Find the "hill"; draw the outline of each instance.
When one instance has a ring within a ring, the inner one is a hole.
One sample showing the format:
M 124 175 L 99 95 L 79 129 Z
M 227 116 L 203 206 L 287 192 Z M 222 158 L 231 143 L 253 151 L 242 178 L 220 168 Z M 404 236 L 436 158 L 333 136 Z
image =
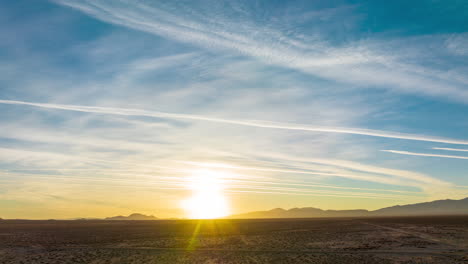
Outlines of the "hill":
M 134 213 L 128 216 L 120 216 L 108 217 L 103 220 L 158 220 L 158 218 L 152 215 L 149 216 L 137 213 Z
M 400 216 L 423 215 L 459 215 L 468 214 L 468 197 L 460 200 L 452 200 L 448 199 L 444 200 L 438 200 L 430 202 L 421 203 L 405 205 L 401 206 L 400 205 L 379 209 L 371 213 L 377 216 Z
M 405 205 L 399 205 L 371 211 L 361 209 L 355 210 L 324 210 L 317 208 L 310 207 L 300 208 L 294 208 L 287 210 L 280 208 L 273 209 L 268 211 L 258 211 L 229 216 L 228 218 L 303 218 L 326 217 L 355 217 L 378 216 L 396 216 L 441 215 L 468 215 L 468 198 L 458 200 L 440 200 L 429 202 Z

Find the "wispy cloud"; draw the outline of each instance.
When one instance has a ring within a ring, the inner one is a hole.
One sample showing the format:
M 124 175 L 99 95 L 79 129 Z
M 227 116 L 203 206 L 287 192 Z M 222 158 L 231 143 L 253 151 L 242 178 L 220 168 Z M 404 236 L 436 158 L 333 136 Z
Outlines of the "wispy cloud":
M 115 108 L 106 107 L 74 105 L 39 103 L 11 100 L 0 100 L 1 104 L 25 105 L 43 108 L 94 113 L 130 116 L 142 116 L 173 119 L 190 120 L 204 121 L 254 127 L 280 129 L 335 133 L 362 135 L 368 136 L 390 138 L 441 143 L 468 145 L 468 141 L 447 138 L 443 138 L 419 135 L 366 129 L 334 127 L 317 127 L 299 124 L 292 124 L 258 120 L 253 121 L 247 120 L 236 120 L 197 115 L 184 114 L 161 112 L 152 111 L 137 109 Z
M 202 167 L 219 172 L 233 173 L 226 191 L 241 201 L 249 201 L 257 194 L 267 196 L 253 203 L 241 202 L 251 207 L 241 210 L 255 210 L 273 206 L 283 207 L 293 202 L 302 207 L 323 199 L 332 207 L 359 208 L 359 199 L 366 198 L 370 209 L 400 201 L 408 203 L 436 198 L 459 198 L 467 195 L 463 178 L 417 172 L 421 165 L 426 172 L 438 165 L 429 159 L 420 159 L 416 163 L 403 154 L 389 160 L 375 153 L 381 149 L 394 149 L 396 144 L 404 144 L 406 149 L 429 148 L 437 144 L 445 148 L 434 148 L 434 152 L 463 151 L 468 140 L 463 133 L 454 134 L 449 131 L 464 131 L 463 116 L 468 98 L 465 56 L 466 34 L 439 35 L 374 34 L 363 29 L 361 8 L 352 4 L 324 9 L 309 1 L 293 1 L 281 6 L 267 4 L 261 11 L 250 1 L 196 1 L 50 0 L 58 4 L 35 19 L 35 8 L 27 9 L 24 21 L 8 20 L 0 31 L 7 41 L 1 44 L 9 55 L 0 65 L 0 128 L 0 168 L 2 172 L 0 198 L 34 202 L 33 198 L 47 199 L 51 206 L 24 207 L 24 212 L 52 213 L 57 202 L 62 206 L 78 197 L 90 196 L 89 201 L 107 201 L 140 210 L 141 201 L 156 201 L 146 204 L 149 213 L 160 214 L 163 207 L 175 208 L 186 191 L 185 177 Z M 428 102 L 418 96 L 432 96 L 436 108 L 417 107 Z M 113 214 L 115 208 L 96 207 L 97 214 Z M 125 191 L 133 192 L 131 203 L 120 199 Z M 79 210 L 94 207 L 93 203 L 82 201 Z M 465 169 L 462 161 L 452 170 L 458 174 Z M 431 117 L 432 124 L 421 125 L 433 111 L 439 112 Z M 440 109 L 453 111 L 454 115 L 448 120 Z M 87 26 L 103 25 L 94 18 L 110 24 L 88 30 Z M 38 37 L 45 27 L 54 29 Z M 72 215 L 75 207 L 67 205 Z M 55 47 L 47 44 L 53 38 Z M 373 199 L 389 200 L 373 203 Z M 65 197 L 61 202 L 53 197 Z M 166 216 L 181 216 L 179 212 Z
M 85 158 L 76 159 L 75 155 L 58 154 L 42 152 L 2 148 L 9 158 L 2 160 L 13 162 L 21 161 L 27 169 L 8 170 L 12 174 L 20 174 L 32 176 L 41 176 L 37 172 L 33 174 L 24 173 L 30 170 L 34 171 L 30 166 L 38 167 L 40 171 L 47 171 L 51 176 L 59 178 L 64 176 L 64 172 L 72 172 L 76 174 L 108 176 L 125 177 L 130 181 L 137 182 L 137 177 L 142 177 L 148 180 L 163 179 L 167 181 L 179 180 L 193 172 L 193 167 L 180 167 L 180 161 L 164 160 L 150 164 L 132 162 L 121 159 L 117 161 L 105 159 Z M 429 183 L 436 183 L 445 185 L 449 184 L 420 174 L 396 170 L 384 169 L 383 168 L 371 170 L 367 168 L 360 169 L 361 173 L 353 171 L 336 169 L 336 163 L 323 160 L 313 160 L 313 162 L 331 165 L 327 172 L 317 171 L 312 167 L 305 165 L 301 166 L 296 169 L 281 169 L 265 167 L 250 167 L 235 165 L 226 166 L 231 170 L 254 171 L 253 175 L 241 175 L 235 174 L 234 182 L 245 182 L 251 184 L 271 184 L 326 188 L 356 190 L 373 190 L 366 188 L 350 188 L 331 185 L 310 184 L 306 181 L 296 182 L 270 176 L 264 179 L 254 175 L 261 172 L 269 174 L 276 173 L 283 175 L 302 175 L 311 176 L 315 179 L 335 177 L 361 181 L 374 182 L 387 185 L 408 186 L 420 188 Z M 182 162 L 191 165 L 206 167 L 206 163 L 190 162 Z M 56 169 L 56 165 L 63 163 L 70 169 Z M 47 161 L 55 155 L 60 156 L 62 160 Z M 391 192 L 406 192 L 404 191 L 392 190 L 387 188 Z M 99 170 L 89 168 L 96 165 Z M 380 175 L 369 174 L 378 171 Z M 342 161 L 342 166 L 346 166 L 346 161 Z M 362 163 L 359 167 L 366 167 Z M 112 165 L 110 170 L 107 165 Z M 113 166 L 125 166 L 121 168 Z M 82 169 L 84 164 L 86 169 Z M 90 179 L 87 175 L 85 179 Z M 71 175 L 70 179 L 75 178 Z M 384 189 L 379 191 L 386 192 Z M 410 180 L 402 180 L 401 178 Z
M 468 159 L 468 157 L 462 156 L 449 155 L 445 155 L 426 153 L 418 153 L 405 151 L 393 150 L 381 150 L 381 151 L 398 154 L 415 156 L 434 157 L 448 158 L 455 159 Z
M 255 58 L 266 63 L 297 70 L 309 74 L 336 81 L 361 85 L 382 87 L 406 93 L 444 97 L 459 101 L 468 102 L 468 91 L 464 88 L 466 83 L 452 75 L 462 75 L 453 68 L 449 77 L 445 71 L 406 62 L 405 57 L 400 57 L 394 54 L 412 54 L 403 50 L 409 41 L 401 41 L 400 52 L 386 52 L 386 44 L 376 40 L 362 41 L 340 46 L 334 46 L 322 40 L 321 32 L 316 32 L 316 37 L 306 40 L 267 25 L 259 25 L 249 16 L 249 12 L 233 13 L 236 9 L 216 9 L 212 14 L 189 8 L 183 5 L 176 8 L 166 3 L 153 4 L 121 0 L 117 1 L 56 0 L 56 2 L 76 9 L 103 21 L 154 34 L 178 41 L 193 44 L 212 51 L 220 50 L 233 52 Z M 444 47 L 454 46 L 450 40 Z M 420 41 L 427 44 L 427 38 Z M 172 10 L 178 10 L 177 14 Z
M 394 181 L 398 179 L 406 185 L 409 186 L 416 186 L 420 188 L 425 188 L 431 185 L 436 185 L 449 187 L 453 184 L 432 177 L 422 173 L 405 170 L 396 169 L 365 164 L 357 162 L 345 160 L 324 159 L 316 158 L 308 158 L 292 157 L 282 154 L 270 154 L 270 156 L 292 162 L 302 162 L 306 164 L 321 164 L 331 166 L 335 168 L 345 168 L 349 173 L 356 172 L 364 172 L 370 179 L 375 176 L 374 181 L 378 182 L 379 176 L 386 175 L 385 179 Z M 307 168 L 307 166 L 303 166 L 303 168 Z
M 4 172 L 0 171 L 0 175 L 7 176 L 13 176 L 21 178 L 27 178 L 30 180 L 46 180 L 62 181 L 67 183 L 100 185 L 110 187 L 119 187 L 126 186 L 134 188 L 143 188 L 185 190 L 187 183 L 186 177 L 160 177 L 154 176 L 146 179 L 118 178 L 109 175 L 105 176 L 101 175 L 99 178 L 87 176 L 65 175 L 35 174 L 31 174 L 19 172 Z M 294 185 L 290 187 L 278 186 L 274 186 L 281 183 L 245 181 L 232 181 L 227 186 L 228 191 L 251 190 L 268 190 L 278 194 L 291 195 L 331 196 L 338 197 L 380 198 L 382 199 L 401 198 L 408 196 L 420 196 L 422 193 L 405 193 L 401 192 L 397 194 L 388 194 L 376 192 L 363 192 L 359 189 L 349 189 L 343 188 L 343 191 L 322 190 L 331 187 L 316 185 L 309 185 L 307 189 L 301 188 L 306 186 L 298 185 Z
M 214 168 L 225 168 L 237 170 L 259 171 L 288 173 L 297 174 L 321 175 L 325 176 L 340 177 L 352 179 L 365 179 L 370 181 L 374 181 L 382 183 L 388 183 L 385 178 L 368 175 L 362 175 L 349 173 L 349 174 L 344 173 L 340 174 L 341 173 L 319 172 L 310 170 L 306 170 L 307 167 L 302 170 L 294 170 L 280 169 L 264 167 L 254 167 L 236 166 L 225 164 L 214 164 L 199 162 L 186 161 L 182 161 L 183 163 L 190 164 L 203 167 Z M 347 187 L 318 184 L 295 183 L 282 181 L 276 184 L 286 185 L 307 186 L 311 186 L 328 188 L 345 189 L 368 190 L 389 192 L 406 193 L 417 193 L 412 191 L 407 191 L 387 189 L 358 188 L 354 187 Z M 408 183 L 400 182 L 404 185 Z M 430 178 L 426 177 L 424 178 L 427 180 Z M 389 182 L 395 183 L 393 180 Z M 346 163 L 346 160 L 341 162 Z M 361 167 L 365 166 L 361 164 Z M 382 170 L 384 168 L 379 168 Z
M 440 150 L 453 151 L 464 152 L 468 152 L 468 149 L 464 149 L 452 148 L 444 148 L 438 147 L 434 147 L 431 149 Z

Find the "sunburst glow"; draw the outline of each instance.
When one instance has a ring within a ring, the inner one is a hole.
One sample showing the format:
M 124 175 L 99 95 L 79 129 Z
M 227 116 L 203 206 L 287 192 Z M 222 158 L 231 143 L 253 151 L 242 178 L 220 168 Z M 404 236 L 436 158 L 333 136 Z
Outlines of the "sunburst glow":
M 197 170 L 189 177 L 187 187 L 194 193 L 191 197 L 182 201 L 182 206 L 190 218 L 199 219 L 209 219 L 222 217 L 229 214 L 229 209 L 228 202 L 223 192 L 228 175 L 224 172 L 208 170 Z

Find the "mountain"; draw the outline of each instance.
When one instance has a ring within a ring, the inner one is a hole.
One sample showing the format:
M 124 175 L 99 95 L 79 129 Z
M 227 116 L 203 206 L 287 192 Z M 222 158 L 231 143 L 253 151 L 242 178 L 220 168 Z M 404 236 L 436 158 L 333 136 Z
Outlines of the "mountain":
M 468 198 L 458 200 L 440 200 L 429 202 L 405 205 L 400 206 L 400 205 L 384 208 L 372 211 L 364 210 L 324 210 L 311 207 L 299 208 L 295 208 L 287 210 L 280 208 L 273 209 L 268 211 L 259 211 L 229 216 L 228 218 L 303 218 L 326 217 L 354 217 L 377 216 L 406 216 L 429 215 L 468 215 Z
M 273 209 L 268 211 L 261 211 L 251 212 L 244 214 L 234 215 L 228 217 L 230 218 L 300 218 L 323 217 L 351 217 L 368 216 L 370 212 L 366 210 L 324 210 L 316 208 L 310 207 L 304 208 L 295 208 L 287 210 L 280 208 Z
M 152 215 L 149 216 L 137 213 L 134 213 L 128 216 L 120 216 L 108 217 L 103 220 L 158 220 L 158 218 Z
M 458 200 L 440 200 L 429 202 L 406 205 L 401 206 L 399 205 L 380 209 L 372 212 L 373 214 L 381 216 L 389 216 L 394 215 L 398 216 L 407 215 L 451 215 L 468 214 L 468 198 Z

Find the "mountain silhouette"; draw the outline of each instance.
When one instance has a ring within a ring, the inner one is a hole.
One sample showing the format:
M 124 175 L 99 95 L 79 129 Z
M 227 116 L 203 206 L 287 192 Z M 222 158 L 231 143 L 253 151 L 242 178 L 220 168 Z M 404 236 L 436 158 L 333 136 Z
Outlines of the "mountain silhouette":
M 157 220 L 158 218 L 152 215 L 149 215 L 149 216 L 137 213 L 134 213 L 128 216 L 120 216 L 108 217 L 103 220 Z
M 267 211 L 258 211 L 229 216 L 228 218 L 303 218 L 326 217 L 359 217 L 382 216 L 407 216 L 440 215 L 468 215 L 468 197 L 460 200 L 438 200 L 430 202 L 421 203 L 388 207 L 372 211 L 362 209 L 352 210 L 324 210 L 317 208 L 310 207 L 300 208 L 294 208 L 287 210 L 281 208 L 277 208 Z
M 468 214 L 468 197 L 460 200 L 452 200 L 448 199 L 444 200 L 438 200 L 430 202 L 421 203 L 405 205 L 401 206 L 400 205 L 384 208 L 370 212 L 376 215 L 388 216 L 395 215 L 455 215 L 459 215 Z

